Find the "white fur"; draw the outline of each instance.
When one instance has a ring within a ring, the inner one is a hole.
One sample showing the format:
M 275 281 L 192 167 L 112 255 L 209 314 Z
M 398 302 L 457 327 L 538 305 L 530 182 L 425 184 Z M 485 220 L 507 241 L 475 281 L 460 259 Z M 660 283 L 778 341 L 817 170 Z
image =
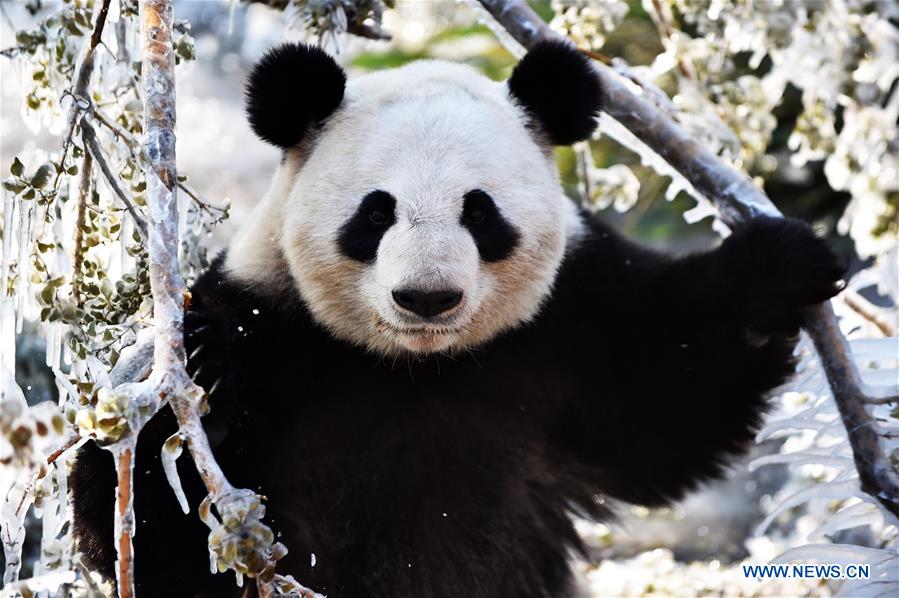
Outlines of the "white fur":
M 538 143 L 525 125 L 526 117 L 509 99 L 506 84 L 493 82 L 465 65 L 423 60 L 397 69 L 361 76 L 350 81 L 343 103 L 308 147 L 291 150 L 245 229 L 231 242 L 226 269 L 238 279 L 261 286 L 295 284 L 314 317 L 338 337 L 385 355 L 470 349 L 532 318 L 549 294 L 568 239 L 576 237 L 582 227 L 573 204 L 562 195 L 551 148 Z M 336 243 L 339 228 L 352 216 L 364 195 L 379 188 L 396 197 L 396 223 L 383 235 L 374 264 L 362 264 L 340 255 Z M 480 188 L 490 194 L 503 214 L 521 233 L 518 245 L 509 257 L 496 263 L 482 263 L 470 233 L 459 223 L 465 192 Z M 410 287 L 428 290 L 451 288 L 463 291 L 462 304 L 433 323 L 413 320 L 393 303 L 391 291 Z

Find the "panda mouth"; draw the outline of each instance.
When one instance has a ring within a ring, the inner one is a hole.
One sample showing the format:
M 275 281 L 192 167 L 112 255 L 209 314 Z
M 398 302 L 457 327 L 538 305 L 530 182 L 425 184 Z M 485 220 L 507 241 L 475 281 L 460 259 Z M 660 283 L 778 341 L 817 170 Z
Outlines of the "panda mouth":
M 459 328 L 439 324 L 427 325 L 398 326 L 379 318 L 377 325 L 378 329 L 382 331 L 388 331 L 395 334 L 419 337 L 436 336 L 456 334 L 460 332 Z

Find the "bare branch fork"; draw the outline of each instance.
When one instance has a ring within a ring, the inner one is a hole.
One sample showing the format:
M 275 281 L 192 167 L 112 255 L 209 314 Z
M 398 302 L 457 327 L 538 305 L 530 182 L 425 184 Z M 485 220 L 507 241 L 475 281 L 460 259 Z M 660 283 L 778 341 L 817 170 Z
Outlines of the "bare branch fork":
M 692 138 L 667 115 L 631 89 L 612 68 L 600 62 L 594 62 L 603 90 L 603 111 L 622 125 L 688 180 L 698 192 L 714 203 L 724 223 L 737 228 L 756 216 L 783 217 L 767 196 L 747 178 Z M 862 490 L 876 499 L 894 516 L 899 517 L 899 475 L 892 466 L 880 443 L 875 422 L 867 407 L 873 401 L 865 393 L 847 341 L 842 334 L 829 301 L 803 310 L 804 328 L 813 341 L 849 439 Z M 528 49 L 540 41 L 564 39 L 544 22 L 524 0 L 478 0 L 484 9 L 521 45 Z

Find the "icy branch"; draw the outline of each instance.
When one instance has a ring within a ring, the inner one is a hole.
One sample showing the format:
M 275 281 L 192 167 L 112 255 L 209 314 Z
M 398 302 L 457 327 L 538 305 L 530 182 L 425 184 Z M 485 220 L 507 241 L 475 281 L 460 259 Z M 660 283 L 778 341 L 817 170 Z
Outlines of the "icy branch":
M 132 200 L 122 188 L 117 177 L 113 174 L 100 145 L 95 130 L 86 120 L 81 120 L 82 137 L 86 148 L 100 169 L 111 189 L 122 203 L 133 219 L 142 237 L 146 239 L 147 225 L 144 219 L 139 213 Z
M 148 232 L 149 267 L 153 300 L 155 340 L 152 373 L 149 381 L 160 399 L 168 401 L 178 420 L 181 436 L 186 439 L 194 463 L 209 494 L 200 514 L 212 529 L 209 542 L 214 564 L 221 570 L 232 568 L 239 576 L 245 574 L 257 578 L 261 595 L 288 592 L 301 593 L 302 586 L 279 585 L 275 591 L 270 585 L 288 579 L 275 575 L 275 561 L 287 552 L 283 546 L 273 543 L 273 534 L 261 521 L 264 511 L 260 497 L 251 491 L 233 488 L 214 457 L 200 419 L 204 393 L 190 378 L 185 369 L 185 351 L 183 341 L 183 320 L 186 291 L 178 266 L 178 216 L 176 196 L 178 186 L 175 155 L 175 59 L 172 42 L 173 0 L 141 0 L 140 15 L 142 49 L 142 94 L 144 101 L 144 136 L 143 150 L 147 158 L 145 168 L 150 224 Z M 120 566 L 119 579 L 120 594 L 134 579 L 123 579 L 129 572 Z M 130 539 L 120 535 L 118 545 L 128 551 Z M 210 505 L 215 506 L 220 522 L 210 512 Z M 238 555 L 235 560 L 225 560 L 225 554 Z M 130 505 L 126 505 L 124 517 L 128 517 Z M 120 491 L 120 510 L 125 501 Z M 121 482 L 125 462 L 119 469 Z M 119 458 L 126 458 L 123 450 Z M 236 546 L 236 550 L 222 549 Z
M 666 114 L 638 94 L 609 66 L 595 62 L 603 93 L 603 111 L 616 120 L 684 177 L 700 194 L 713 202 L 723 222 L 737 228 L 755 216 L 782 216 L 767 196 L 744 175 L 728 165 L 711 151 L 693 139 Z M 864 392 L 846 340 L 842 334 L 830 304 L 826 303 L 806 309 L 803 315 L 805 328 L 817 350 L 850 442 L 862 489 L 875 498 L 894 515 L 899 517 L 899 477 L 880 444 L 873 418 L 867 407 L 869 399 Z M 479 0 L 480 4 L 516 42 L 527 48 L 543 40 L 562 39 L 522 0 Z

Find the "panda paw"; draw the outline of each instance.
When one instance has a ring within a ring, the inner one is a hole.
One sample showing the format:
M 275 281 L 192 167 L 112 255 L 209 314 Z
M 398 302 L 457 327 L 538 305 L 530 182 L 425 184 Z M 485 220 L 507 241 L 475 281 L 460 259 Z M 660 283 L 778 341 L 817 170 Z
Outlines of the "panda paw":
M 219 322 L 213 317 L 202 312 L 190 311 L 185 315 L 184 326 L 184 339 L 187 361 L 186 368 L 193 381 L 205 389 L 210 396 L 214 393 L 216 386 L 226 373 L 227 354 L 225 354 L 227 343 L 223 336 Z
M 845 271 L 825 241 L 815 236 L 810 227 L 800 221 L 783 218 L 757 218 L 732 236 L 727 243 L 731 258 L 736 261 L 737 284 L 746 286 L 741 290 L 752 326 L 762 330 L 790 332 L 799 327 L 799 308 L 825 301 L 837 294 L 844 286 L 843 278 Z

